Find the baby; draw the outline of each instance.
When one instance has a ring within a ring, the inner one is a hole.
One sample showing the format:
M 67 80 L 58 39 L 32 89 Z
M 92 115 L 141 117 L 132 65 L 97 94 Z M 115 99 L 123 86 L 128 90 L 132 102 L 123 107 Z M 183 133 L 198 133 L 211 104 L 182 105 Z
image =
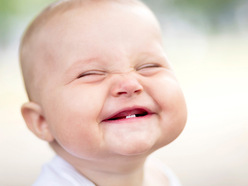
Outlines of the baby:
M 58 2 L 49 6 L 34 20 L 25 33 L 20 48 L 20 61 L 29 101 L 23 105 L 21 111 L 28 128 L 38 137 L 48 142 L 57 155 L 52 161 L 44 166 L 34 186 L 74 186 L 85 185 L 114 186 L 153 186 L 180 185 L 174 175 L 164 167 L 147 157 L 156 150 L 172 142 L 181 132 L 185 126 L 187 114 L 184 97 L 163 49 L 161 32 L 158 22 L 150 10 L 142 3 L 137 0 L 69 0 Z

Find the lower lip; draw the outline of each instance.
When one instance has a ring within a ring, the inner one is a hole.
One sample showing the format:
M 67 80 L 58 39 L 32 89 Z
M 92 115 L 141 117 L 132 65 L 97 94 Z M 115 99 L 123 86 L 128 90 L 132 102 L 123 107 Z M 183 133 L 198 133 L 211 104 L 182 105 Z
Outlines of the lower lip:
M 101 123 L 117 124 L 126 124 L 136 122 L 138 122 L 144 119 L 148 119 L 154 114 L 148 114 L 144 116 L 134 117 L 121 119 L 113 120 L 106 120 Z

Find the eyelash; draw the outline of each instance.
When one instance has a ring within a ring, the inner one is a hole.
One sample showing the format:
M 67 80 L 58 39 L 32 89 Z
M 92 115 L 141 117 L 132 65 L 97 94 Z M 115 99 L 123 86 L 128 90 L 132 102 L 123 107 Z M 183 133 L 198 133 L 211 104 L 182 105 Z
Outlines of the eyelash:
M 150 68 L 156 68 L 161 67 L 161 65 L 154 63 L 156 64 L 145 64 L 137 68 L 137 72 L 139 70 Z
M 77 76 L 77 79 L 88 76 L 95 75 L 103 75 L 106 73 L 99 71 L 88 71 L 90 72 L 85 72 Z

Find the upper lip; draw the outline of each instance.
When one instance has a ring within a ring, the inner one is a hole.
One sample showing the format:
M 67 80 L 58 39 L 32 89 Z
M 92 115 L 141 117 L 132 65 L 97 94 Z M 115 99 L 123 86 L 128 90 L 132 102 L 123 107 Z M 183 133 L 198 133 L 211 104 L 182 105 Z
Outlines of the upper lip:
M 117 111 L 112 114 L 109 115 L 104 119 L 101 121 L 105 121 L 120 117 L 122 116 L 123 117 L 132 115 L 137 114 L 146 114 L 144 115 L 152 114 L 152 113 L 148 108 L 144 107 L 136 106 L 132 106 L 134 107 L 128 107 L 121 109 Z

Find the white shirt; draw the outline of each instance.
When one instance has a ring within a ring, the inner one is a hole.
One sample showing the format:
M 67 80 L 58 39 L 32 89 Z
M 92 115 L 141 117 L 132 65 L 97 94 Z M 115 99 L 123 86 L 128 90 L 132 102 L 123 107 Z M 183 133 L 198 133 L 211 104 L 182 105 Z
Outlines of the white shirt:
M 94 186 L 96 185 L 82 175 L 71 165 L 59 156 L 55 156 L 50 162 L 44 165 L 40 174 L 33 186 Z M 178 180 L 171 170 L 170 170 L 166 167 L 161 165 L 161 163 L 154 161 L 155 164 L 168 178 L 170 182 L 170 186 L 181 186 L 180 182 Z M 154 160 L 149 159 L 148 160 L 148 161 L 152 161 Z

